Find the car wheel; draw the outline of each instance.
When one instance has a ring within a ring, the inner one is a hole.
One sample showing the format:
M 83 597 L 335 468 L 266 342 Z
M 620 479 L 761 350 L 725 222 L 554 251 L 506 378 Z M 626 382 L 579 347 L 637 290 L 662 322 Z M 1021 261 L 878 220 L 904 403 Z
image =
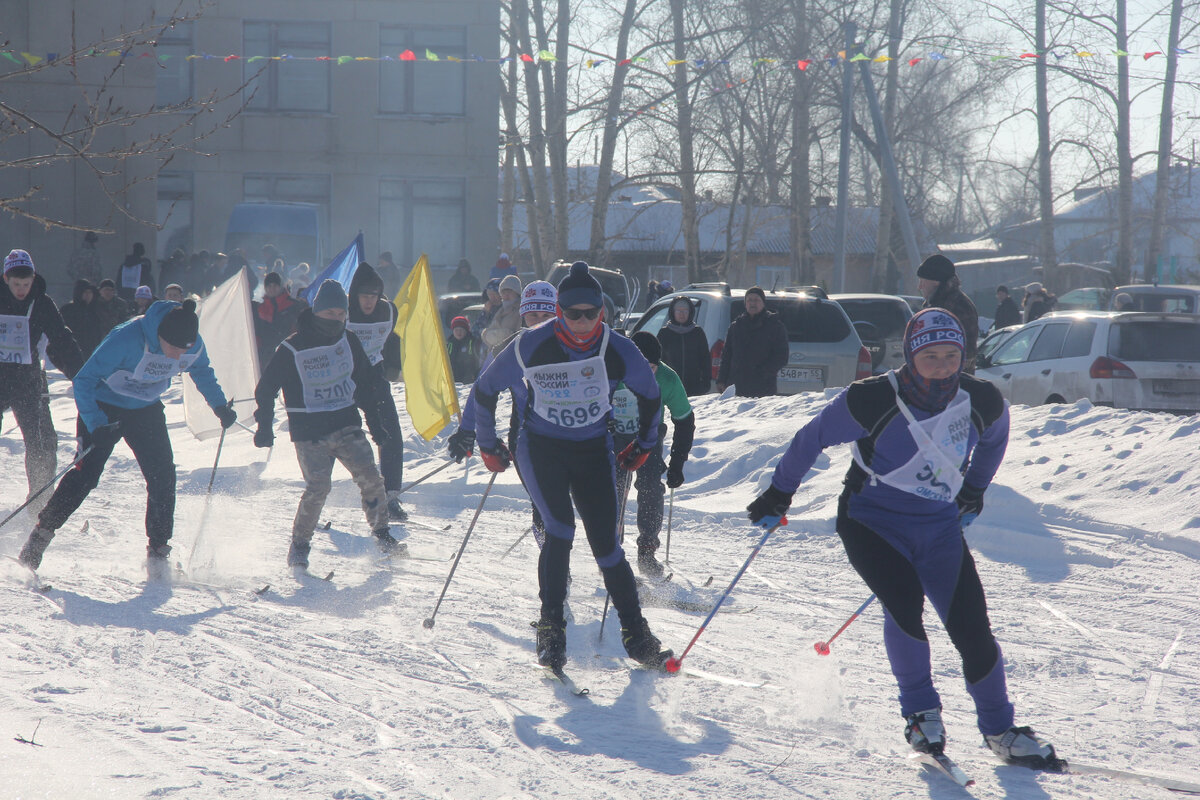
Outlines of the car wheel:
M 1047 404 L 1061 404 L 1066 403 L 1066 400 L 1062 397 L 1056 394 L 1055 394 L 1048 397 L 1045 402 Z

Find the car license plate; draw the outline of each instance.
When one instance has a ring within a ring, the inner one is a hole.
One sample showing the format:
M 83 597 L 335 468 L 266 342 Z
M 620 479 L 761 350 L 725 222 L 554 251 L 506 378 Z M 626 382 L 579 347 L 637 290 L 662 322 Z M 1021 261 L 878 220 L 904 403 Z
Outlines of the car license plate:
M 815 382 L 824 383 L 824 367 L 783 367 L 779 373 L 779 378 L 786 381 L 799 382 Z
M 1187 395 L 1194 395 L 1200 393 L 1200 381 L 1181 379 L 1182 380 L 1168 379 L 1152 380 L 1152 389 L 1155 394 L 1170 396 Z

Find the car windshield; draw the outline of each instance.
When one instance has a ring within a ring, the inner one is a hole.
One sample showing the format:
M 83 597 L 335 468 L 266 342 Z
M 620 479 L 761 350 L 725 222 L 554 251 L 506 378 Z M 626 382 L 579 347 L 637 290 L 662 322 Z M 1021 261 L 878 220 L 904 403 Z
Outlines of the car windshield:
M 1131 320 L 1114 324 L 1110 333 L 1109 352 L 1112 357 L 1122 361 L 1193 362 L 1200 361 L 1200 324 L 1169 321 Z
M 908 305 L 902 301 L 892 301 L 873 299 L 839 299 L 838 302 L 853 323 L 866 322 L 873 326 L 880 338 L 893 338 L 902 335 L 908 318 L 904 312 Z
M 829 343 L 842 341 L 849 335 L 850 329 L 847 319 L 836 303 L 809 298 L 777 297 L 767 296 L 766 308 L 778 314 L 787 331 L 789 342 Z M 732 299 L 730 313 L 731 321 L 741 316 L 745 311 L 743 299 Z

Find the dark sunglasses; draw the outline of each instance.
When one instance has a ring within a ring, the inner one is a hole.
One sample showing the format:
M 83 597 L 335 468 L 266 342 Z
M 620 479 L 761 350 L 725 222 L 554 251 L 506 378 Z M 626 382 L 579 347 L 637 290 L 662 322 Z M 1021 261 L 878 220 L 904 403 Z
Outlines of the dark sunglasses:
M 563 316 L 570 320 L 575 321 L 585 317 L 589 320 L 595 320 L 599 315 L 602 310 L 598 307 L 593 307 L 585 309 L 569 308 L 563 309 Z

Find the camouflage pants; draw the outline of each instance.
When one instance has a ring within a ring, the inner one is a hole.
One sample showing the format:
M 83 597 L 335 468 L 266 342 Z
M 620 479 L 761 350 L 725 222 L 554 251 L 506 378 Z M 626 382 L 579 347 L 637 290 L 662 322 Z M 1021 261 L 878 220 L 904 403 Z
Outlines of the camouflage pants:
M 334 462 L 338 461 L 349 471 L 361 494 L 363 509 L 372 531 L 388 528 L 388 521 L 384 483 L 375 463 L 374 454 L 362 429 L 356 426 L 341 429 L 315 441 L 294 442 L 301 471 L 306 482 L 293 525 L 293 541 L 302 545 L 309 545 L 331 487 L 331 479 Z

